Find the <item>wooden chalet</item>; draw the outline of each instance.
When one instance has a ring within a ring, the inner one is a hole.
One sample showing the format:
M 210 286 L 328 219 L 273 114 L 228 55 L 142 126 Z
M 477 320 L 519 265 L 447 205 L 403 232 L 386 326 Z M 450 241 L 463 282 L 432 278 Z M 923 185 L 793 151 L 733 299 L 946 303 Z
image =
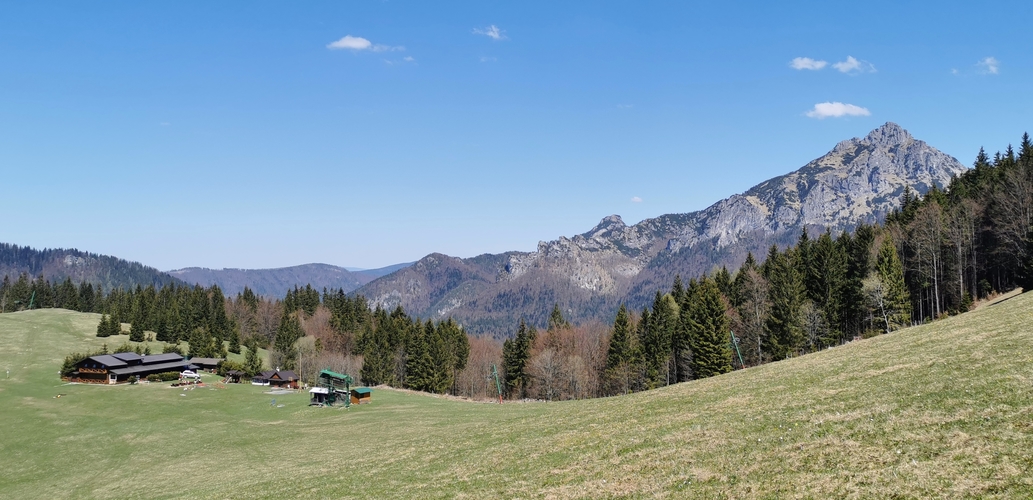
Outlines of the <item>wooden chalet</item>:
M 299 388 L 299 380 L 297 376 L 293 371 L 285 370 L 269 370 L 260 373 L 252 378 L 252 385 L 266 385 L 274 387 L 283 387 L 295 389 Z
M 175 353 L 168 353 L 143 356 L 130 352 L 91 356 L 78 363 L 68 380 L 74 382 L 104 384 L 114 384 L 128 382 L 131 377 L 144 378 L 148 375 L 167 372 L 180 372 L 184 370 L 196 370 L 197 366 Z
M 226 383 L 241 383 L 241 380 L 245 377 L 246 373 L 242 371 L 238 370 L 230 370 L 226 372 Z
M 372 389 L 373 388 L 364 387 L 360 388 L 355 388 L 351 389 L 351 404 L 358 404 L 371 403 Z
M 212 372 L 216 371 L 219 363 L 225 360 L 222 358 L 212 358 L 194 357 L 189 359 L 190 362 L 198 367 L 198 369 L 207 371 Z

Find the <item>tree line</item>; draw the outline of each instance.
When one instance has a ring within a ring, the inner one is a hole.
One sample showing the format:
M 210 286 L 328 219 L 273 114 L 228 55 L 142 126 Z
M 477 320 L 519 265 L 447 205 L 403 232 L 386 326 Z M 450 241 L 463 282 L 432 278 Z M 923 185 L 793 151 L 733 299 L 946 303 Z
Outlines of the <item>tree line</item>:
M 795 244 L 785 248 L 771 247 L 761 262 L 751 253 L 735 272 L 722 268 L 684 282 L 677 276 L 668 290 L 656 292 L 652 305 L 634 312 L 621 305 L 612 324 L 571 325 L 556 305 L 543 332 L 522 320 L 506 342 L 470 336 L 452 319 L 436 322 L 408 316 L 400 307 L 390 312 L 370 308 L 365 298 L 332 290 L 295 287 L 279 300 L 258 297 L 249 289 L 227 299 L 218 288 L 170 286 L 113 290 L 107 295 L 87 284 L 75 285 L 68 280 L 56 286 L 22 274 L 14 284 L 7 278 L 0 289 L 1 306 L 22 308 L 34 290 L 41 305 L 104 313 L 110 322 L 131 323 L 130 331 L 150 330 L 167 342 L 186 340 L 201 351 L 223 349 L 256 352 L 258 347 L 270 348 L 273 366 L 296 370 L 310 380 L 324 367 L 347 373 L 369 385 L 386 384 L 426 391 L 478 397 L 495 396 L 494 382 L 487 378 L 493 364 L 499 369 L 505 395 L 512 398 L 565 399 L 593 397 L 644 390 L 792 357 L 968 310 L 976 300 L 1020 286 L 1033 289 L 1033 146 L 1024 134 L 1017 153 L 1010 147 L 990 157 L 981 149 L 972 168 L 956 178 L 944 189 L 933 187 L 922 197 L 904 188 L 901 205 L 880 225 L 862 225 L 839 234 L 804 229 Z
M 733 274 L 724 268 L 690 280 L 687 287 L 678 276 L 667 293 L 657 292 L 652 305 L 636 313 L 622 306 L 599 344 L 606 356 L 594 356 L 581 385 L 595 387 L 597 392 L 586 394 L 570 389 L 571 374 L 580 371 L 586 357 L 556 346 L 522 321 L 501 350 L 506 392 L 510 397 L 551 399 L 615 394 L 648 389 L 796 356 L 969 310 L 976 300 L 1017 287 L 1033 289 L 1033 145 L 1024 133 L 1017 155 L 1011 146 L 990 158 L 981 148 L 972 169 L 953 179 L 946 189 L 932 188 L 922 197 L 905 188 L 900 208 L 889 214 L 882 225 L 862 225 L 838 235 L 802 231 L 796 244 L 783 249 L 772 245 L 761 264 L 751 253 Z M 566 328 L 556 307 L 547 332 L 554 339 Z M 583 344 L 591 344 L 600 334 L 582 328 Z

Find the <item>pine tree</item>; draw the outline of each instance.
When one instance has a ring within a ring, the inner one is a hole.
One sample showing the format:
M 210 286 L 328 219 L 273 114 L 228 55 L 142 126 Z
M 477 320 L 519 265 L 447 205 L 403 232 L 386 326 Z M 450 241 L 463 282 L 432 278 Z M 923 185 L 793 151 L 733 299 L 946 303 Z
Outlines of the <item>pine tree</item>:
M 533 326 L 528 326 L 525 321 L 521 320 L 515 337 L 504 342 L 503 347 L 503 363 L 505 375 L 506 389 L 510 395 L 515 395 L 521 399 L 526 397 L 530 378 L 527 372 L 527 363 L 530 357 L 530 352 L 538 334 Z
M 234 323 L 230 331 L 229 346 L 229 351 L 236 354 L 240 354 L 241 350 L 241 346 L 240 331 L 239 327 Z
M 732 355 L 729 345 L 730 338 L 729 323 L 720 291 L 715 281 L 705 277 L 698 284 L 688 307 L 687 324 L 692 355 L 692 372 L 695 378 L 704 378 L 732 371 Z
M 407 353 L 405 386 L 414 390 L 429 392 L 434 392 L 434 362 L 431 356 L 428 341 L 433 335 L 433 326 L 428 320 L 429 331 L 423 328 L 418 328 L 411 337 L 407 346 Z
M 774 253 L 765 264 L 769 270 L 769 289 L 770 311 L 765 323 L 768 340 L 768 353 L 775 359 L 782 359 L 797 352 L 803 344 L 803 334 L 800 322 L 800 313 L 803 300 L 804 289 L 801 276 L 792 254 L 790 249 L 785 253 Z
M 246 347 L 244 370 L 249 376 L 253 376 L 261 372 L 263 368 L 263 364 L 258 351 L 258 347 L 256 342 L 253 338 L 248 340 Z
M 99 324 L 98 324 L 96 337 L 106 337 L 110 336 L 110 322 L 109 317 L 105 314 L 103 314 Z
M 896 250 L 892 237 L 887 235 L 880 248 L 877 260 L 877 271 L 885 287 L 885 304 L 888 320 L 886 326 L 886 332 L 906 326 L 910 324 L 910 311 L 911 307 L 909 295 L 905 281 L 903 267 Z
M 633 335 L 631 322 L 625 305 L 621 304 L 616 316 L 609 342 L 605 368 L 605 377 L 610 389 L 610 393 L 621 394 L 630 392 L 632 387 L 631 379 L 633 368 Z
M 809 263 L 805 268 L 804 280 L 807 298 L 813 302 L 823 320 L 828 327 L 826 335 L 818 340 L 818 348 L 837 344 L 842 335 L 841 328 L 840 313 L 843 309 L 842 300 L 846 277 L 847 257 L 844 249 L 833 240 L 830 232 L 826 231 L 810 245 Z
M 296 343 L 303 335 L 301 325 L 296 313 L 289 313 L 285 311 L 283 315 L 274 340 L 274 349 L 280 357 L 280 368 L 286 370 L 294 370 L 297 366 L 299 353 Z

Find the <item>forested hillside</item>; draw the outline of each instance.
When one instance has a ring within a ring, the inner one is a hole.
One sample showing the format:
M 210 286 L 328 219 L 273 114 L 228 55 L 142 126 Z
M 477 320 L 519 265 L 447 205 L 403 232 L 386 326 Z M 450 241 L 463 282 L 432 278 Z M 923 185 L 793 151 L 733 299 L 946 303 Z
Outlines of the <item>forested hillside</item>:
M 54 285 L 69 279 L 77 286 L 81 283 L 87 283 L 105 290 L 119 288 L 130 289 L 138 285 L 145 286 L 151 285 L 160 286 L 181 282 L 168 274 L 136 262 L 130 262 L 116 257 L 94 254 L 73 249 L 49 249 L 39 250 L 25 246 L 4 243 L 0 243 L 0 277 L 7 276 L 10 281 L 18 280 L 20 275 L 26 274 L 29 280 L 35 280 L 42 277 Z M 8 298 L 12 303 L 22 297 Z

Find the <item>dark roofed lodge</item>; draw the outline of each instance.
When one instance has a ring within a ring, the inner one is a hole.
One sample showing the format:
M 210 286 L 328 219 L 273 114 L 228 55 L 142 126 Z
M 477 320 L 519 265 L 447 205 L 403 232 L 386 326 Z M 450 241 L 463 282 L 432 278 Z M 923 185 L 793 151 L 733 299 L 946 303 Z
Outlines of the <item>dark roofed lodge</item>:
M 76 369 L 68 379 L 73 382 L 104 384 L 115 384 L 129 381 L 130 377 L 144 378 L 148 375 L 166 372 L 189 370 L 197 370 L 196 366 L 177 353 L 168 353 L 143 356 L 130 352 L 109 354 L 92 356 L 81 361 L 76 365 Z

